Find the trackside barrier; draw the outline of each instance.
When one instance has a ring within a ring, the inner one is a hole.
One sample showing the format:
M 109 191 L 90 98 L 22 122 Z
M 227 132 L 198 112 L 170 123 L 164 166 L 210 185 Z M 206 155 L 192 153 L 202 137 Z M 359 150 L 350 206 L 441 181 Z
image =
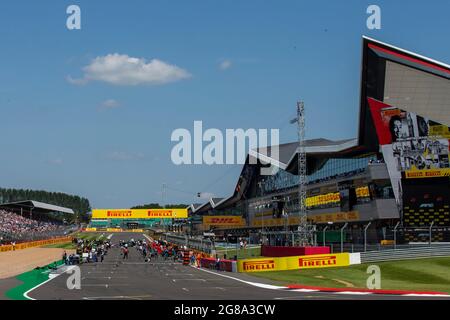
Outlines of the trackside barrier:
M 237 262 L 232 260 L 225 260 L 221 259 L 219 263 L 219 270 L 222 271 L 233 272 L 237 272 Z M 209 269 L 213 269 L 217 270 L 216 260 L 212 258 L 202 258 L 200 261 L 200 265 L 202 268 Z
M 164 239 L 169 242 L 175 244 L 182 246 L 186 246 L 192 249 L 193 249 L 209 254 L 211 254 L 213 249 L 213 245 L 211 241 L 207 239 L 191 237 L 184 235 L 185 236 L 166 233 L 165 235 L 164 233 Z
M 299 256 L 311 255 L 324 254 L 330 254 L 330 248 L 326 246 L 316 247 L 297 247 L 277 246 L 273 246 L 263 245 L 261 248 L 261 255 L 267 257 L 276 257 Z
M 350 265 L 361 264 L 361 257 L 360 253 L 350 253 L 349 256 L 349 261 Z
M 349 253 L 340 253 L 338 254 L 312 255 L 288 257 L 269 257 L 257 259 L 250 259 L 238 260 L 237 267 L 239 272 L 255 272 L 276 271 L 291 270 L 310 269 L 334 267 L 341 267 L 348 266 L 351 264 L 358 264 L 358 255 L 351 256 Z
M 29 242 L 22 243 L 15 245 L 15 247 L 11 245 L 1 246 L 0 247 L 0 252 L 4 252 L 17 250 L 21 250 L 34 247 L 38 247 L 47 245 L 63 243 L 71 242 L 72 241 L 72 237 L 63 237 L 61 238 L 57 238 L 44 240 Z
M 113 232 L 118 233 L 122 232 L 129 233 L 127 232 L 143 233 L 144 231 L 144 229 L 133 229 L 127 230 L 116 228 L 87 228 L 82 231 L 87 232 Z
M 416 259 L 438 257 L 450 257 L 450 245 L 439 245 L 439 246 L 411 248 L 407 249 L 385 250 L 381 251 L 363 252 L 360 253 L 361 259 L 361 263 L 366 263 L 386 261 L 406 260 L 411 259 Z

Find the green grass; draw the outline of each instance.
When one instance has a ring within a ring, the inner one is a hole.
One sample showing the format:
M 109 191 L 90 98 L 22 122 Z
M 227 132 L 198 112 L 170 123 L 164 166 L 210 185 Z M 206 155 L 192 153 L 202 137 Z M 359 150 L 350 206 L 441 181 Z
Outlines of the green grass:
M 220 255 L 218 256 L 222 256 L 226 253 L 227 254 L 227 258 L 233 258 L 236 254 L 238 258 L 238 259 L 255 258 L 261 257 L 261 251 L 260 247 L 256 248 L 239 249 L 234 249 L 228 248 L 228 250 L 224 250 L 226 249 L 222 247 L 216 247 L 216 253 Z
M 76 245 L 70 242 L 66 243 L 53 244 L 44 246 L 42 247 L 44 248 L 53 248 L 70 249 L 76 249 Z
M 96 240 L 105 239 L 112 233 L 100 232 L 84 232 L 80 233 L 77 233 L 72 236 L 79 239 L 81 239 L 91 241 Z
M 348 286 L 344 282 L 350 283 L 357 288 L 366 288 L 366 281 L 369 276 L 366 272 L 369 265 L 379 265 L 381 272 L 381 288 L 388 290 L 408 290 L 450 292 L 450 258 L 432 258 L 428 259 L 409 260 L 392 262 L 385 262 L 348 266 L 350 267 L 297 270 L 252 273 L 252 275 L 277 281 L 284 285 L 289 284 L 299 284 L 313 286 L 332 287 L 339 288 Z M 344 281 L 339 282 L 335 280 Z
M 50 267 L 54 267 L 62 265 L 64 263 L 61 261 L 57 261 L 43 268 L 39 269 L 35 269 L 28 272 L 22 274 L 16 277 L 21 283 L 21 284 L 16 287 L 9 290 L 5 293 L 5 296 L 13 300 L 29 300 L 23 296 L 25 292 L 49 279 Z

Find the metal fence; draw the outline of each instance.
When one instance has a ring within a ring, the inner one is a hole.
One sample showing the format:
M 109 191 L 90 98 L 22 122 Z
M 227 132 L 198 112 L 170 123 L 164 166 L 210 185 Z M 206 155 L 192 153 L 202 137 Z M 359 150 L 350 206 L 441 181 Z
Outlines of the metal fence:
M 182 246 L 185 246 L 191 249 L 199 250 L 206 253 L 210 254 L 214 248 L 214 244 L 211 240 L 207 239 L 203 239 L 202 237 L 182 236 L 168 233 L 164 234 L 164 239 L 169 242 Z
M 341 244 L 327 244 L 328 247 L 330 247 L 330 252 L 333 253 L 347 252 L 352 253 L 360 252 L 362 253 L 364 252 L 393 251 L 405 249 L 413 249 L 420 248 L 424 249 L 426 248 L 445 247 L 450 245 L 449 243 L 432 243 L 431 245 L 427 243 L 403 244 L 392 245 L 370 244 L 365 245 L 357 244 L 352 244 L 344 243 L 342 247 Z
M 429 258 L 436 257 L 450 257 L 450 245 L 446 245 L 434 245 L 430 247 L 418 246 L 419 247 L 401 249 L 391 250 L 364 252 L 361 253 L 361 263 L 366 263 L 388 261 L 404 260 L 413 259 Z

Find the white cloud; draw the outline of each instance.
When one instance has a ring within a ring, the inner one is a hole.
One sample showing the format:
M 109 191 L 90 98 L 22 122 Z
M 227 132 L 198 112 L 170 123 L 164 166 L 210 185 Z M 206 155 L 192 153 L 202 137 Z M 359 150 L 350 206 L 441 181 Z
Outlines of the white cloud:
M 79 79 L 75 79 L 70 76 L 67 77 L 67 81 L 73 84 L 82 85 L 92 81 L 100 81 L 115 85 L 132 86 L 145 84 L 152 85 L 158 85 L 165 84 L 181 80 L 190 78 L 191 74 L 185 70 L 177 66 L 169 64 L 163 61 L 156 59 L 148 60 L 141 58 L 134 58 L 127 55 L 123 55 L 115 53 L 95 58 L 89 65 L 83 68 L 84 74 L 83 78 Z
M 232 62 L 229 60 L 223 60 L 220 64 L 219 66 L 220 70 L 221 70 L 223 71 L 228 69 L 232 66 Z
M 117 101 L 113 99 L 109 99 L 104 101 L 100 104 L 100 109 L 112 109 L 120 107 L 120 103 Z
M 115 151 L 107 155 L 107 157 L 109 160 L 120 161 L 127 161 L 140 160 L 144 158 L 144 155 L 141 153 L 130 153 L 119 151 Z

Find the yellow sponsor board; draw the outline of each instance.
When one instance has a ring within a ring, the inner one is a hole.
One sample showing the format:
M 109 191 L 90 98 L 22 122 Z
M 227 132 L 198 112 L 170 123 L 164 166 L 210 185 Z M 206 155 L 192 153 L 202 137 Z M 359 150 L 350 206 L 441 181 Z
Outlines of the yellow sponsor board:
M 317 223 L 338 222 L 353 221 L 357 221 L 361 218 L 358 211 L 351 211 L 349 212 L 342 212 L 326 214 L 316 215 L 312 215 L 308 217 L 312 222 Z
M 288 258 L 289 262 L 289 267 L 297 269 L 307 269 L 322 268 L 337 267 L 350 266 L 350 253 L 340 253 L 338 254 L 334 254 L 312 255 L 295 257 L 293 260 L 292 257 Z
M 319 255 L 297 256 L 290 257 L 268 258 L 252 259 L 238 260 L 238 272 L 257 272 L 278 271 L 291 270 L 312 269 L 319 268 L 342 267 L 350 265 L 350 253 L 339 253 L 337 254 L 325 254 Z
M 3 252 L 17 250 L 21 250 L 34 247 L 38 247 L 47 245 L 63 243 L 68 243 L 72 241 L 72 237 L 60 237 L 62 238 L 58 238 L 28 242 L 17 244 L 16 246 L 8 245 L 4 246 L 0 246 L 0 252 Z
M 92 219 L 182 219 L 188 217 L 187 209 L 94 209 L 92 212 Z
M 433 136 L 445 138 L 449 138 L 450 140 L 450 128 L 444 125 L 436 125 L 434 126 L 430 126 L 429 136 Z
M 360 219 L 360 215 L 358 211 L 351 211 L 349 212 L 342 212 L 325 214 L 315 215 L 309 215 L 307 219 L 315 223 L 340 222 L 353 221 L 357 221 Z M 266 226 L 264 227 L 279 226 L 283 226 L 287 223 L 289 225 L 299 225 L 300 221 L 299 217 L 288 217 L 286 221 L 286 218 L 270 219 L 260 219 L 256 218 L 252 220 L 252 227 L 259 227 Z
M 203 219 L 203 225 L 222 226 L 241 226 L 245 225 L 245 220 L 240 216 L 204 216 Z
M 406 179 L 428 178 L 439 177 L 449 177 L 450 175 L 450 168 L 443 168 L 445 169 L 440 169 L 420 170 L 413 170 L 405 171 L 405 175 Z
M 259 272 L 274 271 L 287 270 L 286 258 L 261 258 L 259 259 L 252 259 L 238 260 L 237 264 L 238 272 Z

